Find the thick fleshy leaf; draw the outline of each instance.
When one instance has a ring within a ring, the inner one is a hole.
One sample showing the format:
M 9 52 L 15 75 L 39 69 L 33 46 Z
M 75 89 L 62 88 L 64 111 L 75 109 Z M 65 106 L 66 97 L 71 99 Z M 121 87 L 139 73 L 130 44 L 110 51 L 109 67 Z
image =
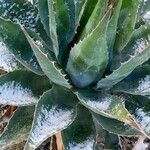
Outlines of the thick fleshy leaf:
M 110 133 L 102 128 L 102 127 L 95 118 L 93 118 L 95 126 L 96 132 L 96 141 L 95 150 L 111 149 L 112 150 L 119 150 L 119 139 L 117 135 Z
M 14 114 L 11 118 L 4 130 L 1 136 L 0 137 L 0 145 L 1 149 L 5 149 L 10 146 L 17 144 L 20 144 L 18 143 L 22 142 L 27 139 L 28 136 L 32 125 L 32 123 L 34 112 L 34 106 L 27 106 L 29 107 L 23 106 L 25 107 L 21 107 L 17 108 L 17 109 Z
M 130 95 L 130 97 L 128 94 L 127 99 L 128 97 L 128 101 L 126 101 L 126 107 L 129 111 L 137 124 L 139 127 L 142 133 L 146 135 L 146 136 L 150 138 L 150 99 L 145 97 L 134 96 Z
M 137 13 L 139 5 L 139 0 L 123 0 L 123 1 L 120 14 L 119 18 L 118 33 L 116 37 L 115 46 L 115 51 L 117 52 L 121 52 L 122 50 L 126 45 L 129 41 L 131 37 L 135 26 L 137 15 Z
M 76 116 L 76 101 L 77 99 L 75 95 L 69 90 L 65 88 L 59 86 L 52 86 L 54 87 L 50 90 L 44 93 L 42 97 L 40 99 L 36 108 L 35 115 L 32 127 L 27 143 L 25 147 L 25 150 L 33 150 L 36 148 L 44 141 L 49 137 L 62 130 L 66 128 L 72 123 Z
M 114 119 L 109 118 L 99 115 L 95 113 L 91 113 L 93 114 L 93 116 L 97 121 L 103 128 L 104 129 L 111 133 L 119 135 L 130 136 L 138 136 L 142 134 L 143 133 L 141 133 L 136 129 L 127 124 L 124 123 Z
M 5 70 L 3 71 L 11 72 L 15 70 L 21 69 L 23 68 L 21 64 L 16 60 L 14 55 L 10 52 L 5 44 L 1 41 L 0 42 L 0 69 Z
M 122 3 L 122 0 L 116 0 L 113 5 L 114 5 L 114 9 L 108 25 L 107 34 L 107 39 L 108 49 L 111 50 L 113 49 L 113 47 L 115 40 L 117 27 L 119 15 Z
M 150 57 L 150 45 L 146 46 L 148 47 L 144 47 L 140 53 L 132 57 L 127 61 L 122 64 L 121 65 L 117 70 L 114 70 L 114 72 L 98 82 L 97 84 L 97 88 L 112 88 L 113 86 L 114 85 L 121 81 L 125 78 L 137 67 L 147 61 Z
M 30 46 L 22 31 L 20 30 L 19 25 L 13 24 L 12 22 L 4 20 L 5 19 L 0 18 L 0 37 L 3 42 L 7 47 L 10 52 L 14 54 L 15 58 L 24 66 L 36 73 L 41 75 L 42 74 L 43 76 L 43 73 L 38 63 Z
M 114 86 L 112 90 L 115 91 L 119 92 L 123 92 L 132 94 L 137 95 L 150 95 L 150 66 L 146 65 L 144 66 L 138 67 L 138 68 L 134 70 L 131 74 L 122 81 L 118 83 L 118 84 Z
M 48 7 L 49 17 L 49 31 L 50 37 L 52 41 L 53 47 L 53 49 L 55 53 L 56 57 L 58 57 L 59 51 L 59 47 L 57 34 L 56 21 L 55 15 L 54 6 L 53 7 L 54 4 L 52 0 L 47 0 Z
M 83 105 L 96 113 L 112 118 L 118 119 L 118 120 L 126 122 L 130 122 L 130 119 L 128 115 L 129 115 L 126 109 L 125 108 L 124 103 L 124 99 L 121 98 L 121 97 L 113 95 L 100 92 L 92 90 L 81 90 L 83 91 L 76 92 L 78 98 Z
M 79 33 L 79 36 L 82 32 L 84 28 L 88 21 L 88 20 L 90 17 L 98 1 L 99 0 L 94 0 L 90 1 L 92 0 L 87 0 L 86 4 L 85 9 L 82 16 L 80 20 L 80 25 L 78 27 L 77 36 Z
M 47 51 L 47 46 L 46 48 L 44 44 L 43 46 L 43 43 L 39 37 L 38 39 L 38 37 L 35 33 L 33 34 L 32 32 L 32 34 L 33 38 L 32 38 L 30 36 L 27 32 L 23 27 L 21 27 L 27 39 L 31 46 L 33 51 L 34 51 L 36 57 L 43 71 L 51 81 L 59 85 L 61 85 L 68 88 L 71 88 L 70 84 L 69 84 L 67 79 L 66 78 L 66 73 L 65 75 L 63 71 L 62 71 L 54 60 L 53 57 L 51 57 Z M 36 37 L 36 41 L 33 40 L 34 37 L 35 39 Z
M 118 54 L 114 55 L 112 67 L 113 70 L 118 68 L 121 64 L 122 63 L 130 59 L 131 56 L 135 56 L 144 50 L 150 43 L 150 25 L 144 25 L 139 28 L 134 30 L 132 37 L 129 42 L 126 46 L 122 51 L 120 54 Z
M 108 4 L 108 0 L 98 0 L 98 1 L 88 21 L 84 29 L 80 38 L 81 39 L 82 39 L 88 35 L 89 33 L 93 31 L 93 29 L 95 29 L 99 22 L 99 20 L 101 20 L 105 13 L 106 13 Z
M 37 9 L 27 1 L 25 0 L 4 0 L 0 1 L 0 16 L 6 19 L 10 19 L 12 21 L 16 23 L 19 22 L 24 26 L 29 28 L 33 30 L 36 30 L 38 22 L 38 20 L 39 18 Z
M 41 21 L 47 34 L 50 35 L 49 30 L 49 17 L 48 4 L 47 0 L 39 0 L 38 4 L 38 8 Z
M 141 0 L 140 3 L 139 9 L 138 10 L 138 14 L 136 27 L 138 27 L 142 24 L 147 24 L 148 23 L 149 25 L 150 21 L 149 15 L 150 11 L 149 13 L 150 9 L 150 0 Z
M 78 87 L 84 87 L 89 85 L 101 77 L 107 65 L 108 61 L 108 55 L 106 39 L 106 31 L 110 13 L 110 9 L 105 15 L 102 20 L 98 23 L 97 27 L 85 38 L 73 47 L 70 53 L 69 59 L 67 64 L 67 68 L 66 69 L 69 74 L 71 78 L 73 83 Z
M 7 105 L 23 106 L 26 105 L 33 105 L 37 103 L 38 102 L 38 98 L 43 92 L 51 87 L 51 86 L 47 78 L 45 77 L 37 76 L 37 75 L 33 73 L 28 71 L 18 70 L 19 71 L 14 71 L 10 73 L 0 76 L 0 104 Z
M 64 145 L 65 150 L 90 150 L 94 149 L 95 141 L 95 136 L 96 138 L 94 124 L 92 118 L 92 117 L 89 111 L 84 107 L 79 105 L 77 113 L 77 116 L 73 123 L 66 129 L 62 131 L 62 137 Z

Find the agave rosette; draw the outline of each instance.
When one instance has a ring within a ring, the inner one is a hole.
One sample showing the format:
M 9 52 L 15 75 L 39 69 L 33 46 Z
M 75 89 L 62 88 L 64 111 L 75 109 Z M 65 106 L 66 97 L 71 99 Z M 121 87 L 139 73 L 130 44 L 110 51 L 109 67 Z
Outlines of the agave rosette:
M 26 0 L 0 0 L 0 68 L 8 72 L 0 77 L 0 104 L 18 106 L 0 137 L 0 145 L 2 149 L 12 146 L 26 140 L 24 150 L 34 150 L 39 146 L 48 138 L 61 131 L 64 149 L 69 150 L 84 149 L 82 150 L 103 149 L 101 147 L 118 149 L 119 136 L 138 136 L 143 135 L 150 138 L 150 39 L 150 27 L 148 15 L 149 11 L 150 1 L 130 0 L 49 0 L 38 0 L 31 3 Z M 98 137 L 102 140 L 101 144 L 97 143 Z

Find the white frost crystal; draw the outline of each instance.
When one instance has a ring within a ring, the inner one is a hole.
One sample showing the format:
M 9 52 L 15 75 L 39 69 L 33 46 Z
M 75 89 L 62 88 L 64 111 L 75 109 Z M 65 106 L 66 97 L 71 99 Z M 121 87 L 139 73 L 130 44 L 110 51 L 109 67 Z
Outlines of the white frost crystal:
M 150 75 L 147 75 L 146 77 L 139 81 L 139 85 L 137 89 L 139 92 L 150 92 Z
M 50 109 L 42 106 L 40 113 L 37 117 L 36 124 L 33 128 L 29 138 L 29 146 L 35 148 L 50 136 L 54 134 L 62 129 L 66 128 L 72 121 L 73 113 L 72 111 L 68 110 L 63 110 L 59 108 L 56 107 L 58 106 L 54 106 L 51 108 Z
M 150 114 L 146 113 L 141 109 L 137 109 L 135 113 L 137 114 L 135 114 L 136 120 L 142 129 L 143 129 L 148 133 L 150 133 Z
M 27 88 L 23 88 L 20 83 L 16 83 L 15 81 L 10 81 L 2 85 L 0 85 L 0 103 L 6 105 L 26 105 L 33 104 L 37 103 L 37 98 L 34 97 L 31 90 Z
M 94 141 L 95 140 L 93 140 L 89 138 L 89 139 L 86 140 L 81 143 L 73 143 L 69 144 L 69 150 L 92 150 L 93 149 Z
M 2 69 L 8 72 L 18 69 L 18 65 L 15 59 L 14 55 L 9 52 L 6 46 L 3 42 L 0 42 L 0 69 Z

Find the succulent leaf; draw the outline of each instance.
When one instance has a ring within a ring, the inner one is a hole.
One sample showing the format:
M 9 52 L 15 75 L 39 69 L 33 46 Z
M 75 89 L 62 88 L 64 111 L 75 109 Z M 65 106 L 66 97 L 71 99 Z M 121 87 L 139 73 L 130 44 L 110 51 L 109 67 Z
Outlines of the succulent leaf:
M 139 1 L 141 0 L 123 0 L 120 14 L 119 18 L 118 33 L 116 37 L 114 50 L 116 51 L 114 52 L 121 52 L 122 50 L 126 45 L 129 41 L 131 37 L 134 30 L 135 25 L 136 21 L 138 8 L 139 6 Z
M 110 13 L 110 9 L 104 16 L 103 18 L 96 27 L 87 37 L 82 40 L 84 41 L 79 41 L 71 50 L 69 58 L 66 69 L 69 74 L 71 78 L 73 83 L 78 87 L 84 87 L 89 85 L 95 81 L 100 77 L 101 77 L 107 65 L 108 61 L 108 55 L 106 39 L 106 32 L 107 26 L 109 19 Z
M 0 16 L 6 19 L 10 19 L 11 21 L 16 23 L 19 22 L 24 26 L 33 30 L 36 30 L 38 24 L 38 20 L 39 18 L 37 9 L 27 1 L 25 0 L 2 0 L 4 1 L 0 1 Z
M 106 12 L 107 11 L 108 1 L 109 0 L 102 1 L 104 0 L 98 0 L 98 1 L 88 21 L 81 35 L 80 39 L 82 40 L 91 32 L 92 32 L 93 29 L 95 29 L 99 22 L 99 20 L 101 20 Z M 100 19 L 97 19 L 98 18 Z
M 23 33 L 19 28 L 19 25 L 15 24 L 10 21 L 7 21 L 1 18 L 0 19 L 0 37 L 2 40 L 2 41 L 7 47 L 10 52 L 14 54 L 15 57 L 22 65 L 36 73 L 40 75 L 43 75 L 43 73 L 40 67 L 28 42 Z
M 126 46 L 122 51 L 120 54 L 118 54 L 114 55 L 113 61 L 112 64 L 112 68 L 113 70 L 119 67 L 121 64 L 122 63 L 130 59 L 131 56 L 135 56 L 144 50 L 144 48 L 146 48 L 150 43 L 150 25 L 143 25 L 141 26 L 137 29 L 135 29 L 131 38 L 129 42 Z
M 139 127 L 142 133 L 149 138 L 150 138 L 150 99 L 148 98 L 142 98 L 142 100 L 146 100 L 147 105 L 144 105 L 145 103 L 146 102 L 142 103 L 139 101 L 139 97 L 129 96 L 128 94 L 128 101 L 126 103 L 126 107 L 129 111 L 137 124 Z
M 80 105 L 78 107 L 77 116 L 73 123 L 66 129 L 62 131 L 62 137 L 65 149 L 66 150 L 78 150 L 80 149 L 85 150 L 90 149 L 94 149 L 95 141 L 95 136 L 96 138 L 95 131 L 95 130 L 91 114 L 90 113 L 86 108 Z
M 113 73 L 107 76 L 103 79 L 98 82 L 97 84 L 97 88 L 112 88 L 113 86 L 114 85 L 121 81 L 126 77 L 137 67 L 147 61 L 150 57 L 150 45 L 146 46 L 148 47 L 144 47 L 144 49 L 140 53 L 135 56 L 131 57 L 132 58 L 127 61 L 121 64 L 121 65 L 118 69 L 113 71 Z
M 23 67 L 16 59 L 14 55 L 10 52 L 5 44 L 1 41 L 0 42 L 0 69 L 5 70 L 3 71 L 11 72 L 15 70 L 23 69 Z
M 33 116 L 34 112 L 34 106 L 25 106 L 17 108 L 17 109 L 9 121 L 2 134 L 1 136 L 0 134 L 0 143 L 1 149 L 7 149 L 7 147 L 17 144 L 20 144 L 18 143 L 22 142 L 27 139 L 29 133 L 32 125 Z
M 0 76 L 0 104 L 3 105 L 23 106 L 30 105 L 34 105 L 38 102 L 38 98 L 43 92 L 51 87 L 50 83 L 49 83 L 47 78 L 39 76 L 29 71 L 18 70 Z
M 94 113 L 92 113 L 93 116 L 97 121 L 103 128 L 104 129 L 110 132 L 111 133 L 119 135 L 130 136 L 138 136 L 142 134 L 143 133 L 139 133 L 141 132 L 131 126 L 127 124 L 117 120 L 105 117 L 101 115 Z
M 139 67 L 136 69 L 128 76 L 123 80 L 114 86 L 112 90 L 118 92 L 123 92 L 136 95 L 150 95 L 150 66 L 146 65 Z
M 122 0 L 116 0 L 113 5 L 113 3 L 112 2 L 112 6 L 114 6 L 113 12 L 108 25 L 107 32 L 107 42 L 109 51 L 113 49 L 113 47 L 115 40 L 117 28 L 118 20 L 120 11 L 122 4 Z
M 44 93 L 42 97 L 40 99 L 36 107 L 35 116 L 34 114 L 34 119 L 31 131 L 27 142 L 25 148 L 25 150 L 33 150 L 36 148 L 44 141 L 49 137 L 62 130 L 68 127 L 74 120 L 76 116 L 76 101 L 77 99 L 75 95 L 69 90 L 65 88 L 58 86 L 52 86 L 54 87 L 50 90 Z
M 138 10 L 138 14 L 136 27 L 138 28 L 140 25 L 145 24 L 149 24 L 150 22 L 149 14 L 150 6 L 150 1 L 148 0 L 141 0 L 140 3 L 139 9 Z
M 102 128 L 102 127 L 95 118 L 93 118 L 95 126 L 96 132 L 96 141 L 97 141 L 95 145 L 95 150 L 110 149 L 115 150 L 119 150 L 119 140 L 118 135 L 117 135 L 110 133 Z
M 92 90 L 81 90 L 83 91 L 76 92 L 78 98 L 83 105 L 89 109 L 94 112 L 102 115 L 108 117 L 117 119 L 121 121 L 126 122 L 130 121 L 128 112 L 125 108 L 124 104 L 124 100 L 121 98 L 117 96 L 100 92 Z
M 41 21 L 48 36 L 49 34 L 50 36 L 49 29 L 49 17 L 48 4 L 47 0 L 39 0 L 38 3 L 38 9 Z
M 24 32 L 25 35 L 32 48 L 39 63 L 40 64 L 43 71 L 51 81 L 59 85 L 61 85 L 68 88 L 71 88 L 70 83 L 69 85 L 67 78 L 66 80 L 66 76 L 61 69 L 58 68 L 57 62 L 55 62 L 52 58 L 48 57 L 50 53 L 47 53 L 47 52 L 44 45 L 42 44 L 41 39 L 34 41 L 23 27 L 21 27 L 23 32 Z M 38 37 L 37 35 L 36 38 Z M 34 33 L 33 35 L 35 35 Z

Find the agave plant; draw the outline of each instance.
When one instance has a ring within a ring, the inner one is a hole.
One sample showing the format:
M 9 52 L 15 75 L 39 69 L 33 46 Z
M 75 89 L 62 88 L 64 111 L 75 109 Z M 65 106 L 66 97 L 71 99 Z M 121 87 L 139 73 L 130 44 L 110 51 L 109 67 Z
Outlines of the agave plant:
M 12 116 L 0 137 L 0 143 L 1 149 L 5 149 L 26 140 L 24 150 L 34 150 L 48 138 L 61 131 L 62 138 L 64 149 L 68 150 L 119 149 L 119 136 L 133 136 L 137 137 L 144 136 L 150 138 L 150 39 L 150 23 L 149 21 L 150 1 L 140 0 L 38 0 L 31 3 L 26 0 L 0 0 L 0 68 L 8 72 L 0 77 L 0 105 L 8 105 L 17 106 L 17 109 Z

